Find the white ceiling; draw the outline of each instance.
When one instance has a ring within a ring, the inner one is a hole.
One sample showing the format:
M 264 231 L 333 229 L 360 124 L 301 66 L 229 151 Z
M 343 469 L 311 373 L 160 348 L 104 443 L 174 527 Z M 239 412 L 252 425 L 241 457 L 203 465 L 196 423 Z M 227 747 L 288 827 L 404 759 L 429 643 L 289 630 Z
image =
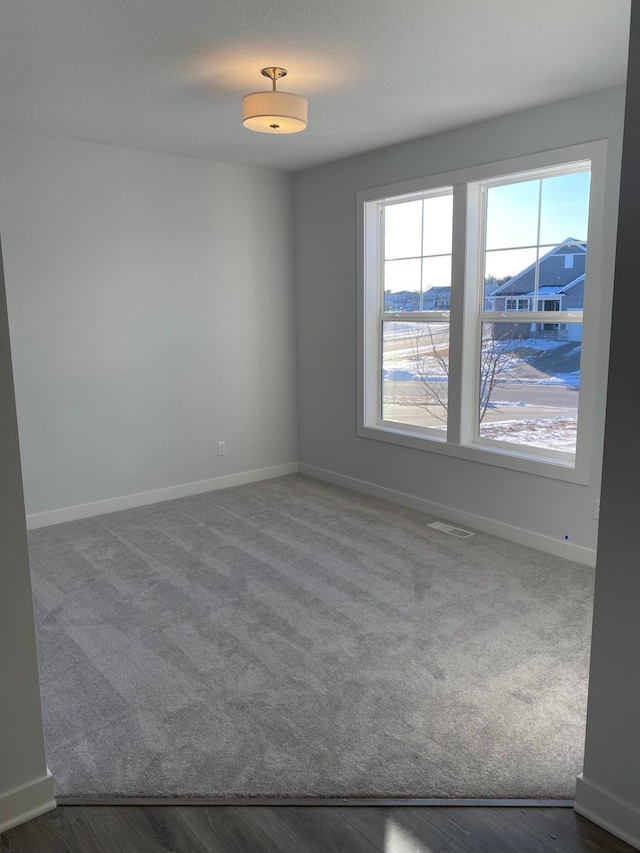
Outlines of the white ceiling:
M 630 0 L 402 0 L 395 4 L 386 0 L 229 0 L 4 0 L 0 7 L 0 127 L 231 162 L 294 170 L 624 82 L 626 71 Z M 240 121 L 241 95 L 270 86 L 259 70 L 266 65 L 282 65 L 290 72 L 279 87 L 309 98 L 309 127 L 304 133 L 287 136 L 270 136 L 245 130 Z

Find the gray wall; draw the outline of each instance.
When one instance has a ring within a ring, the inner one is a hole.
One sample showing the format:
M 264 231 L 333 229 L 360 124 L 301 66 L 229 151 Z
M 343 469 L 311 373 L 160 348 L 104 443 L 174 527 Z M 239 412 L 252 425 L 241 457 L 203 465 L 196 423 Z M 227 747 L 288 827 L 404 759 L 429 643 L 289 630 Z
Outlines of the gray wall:
M 640 479 L 640 443 L 637 438 L 640 421 L 640 378 L 636 320 L 640 311 L 640 293 L 637 270 L 638 234 L 640 219 L 640 4 L 634 1 L 632 25 L 620 201 L 620 218 L 616 265 L 602 491 L 600 534 L 598 553 L 584 772 L 585 785 L 578 786 L 577 807 L 612 829 L 626 828 L 626 838 L 640 848 L 640 740 L 637 735 L 640 718 L 640 683 L 639 677 L 640 625 L 637 606 L 640 599 L 640 565 L 637 534 L 640 503 L 637 490 Z
M 29 786 L 36 785 L 46 778 L 46 772 L 31 590 L 28 559 L 14 395 L 3 276 L 0 263 L 0 578 L 0 831 L 21 817 L 27 809 L 46 804 L 47 792 L 39 801 L 28 794 Z M 28 790 L 24 798 L 7 797 L 15 788 Z M 47 797 L 52 800 L 53 784 Z
M 298 358 L 298 419 L 300 463 L 362 480 L 560 541 L 568 534 L 572 543 L 591 550 L 596 547 L 597 523 L 594 519 L 594 501 L 599 495 L 609 323 L 615 248 L 615 235 L 624 99 L 624 88 L 618 87 L 547 106 L 297 173 L 294 177 L 294 199 Z M 600 296 L 599 359 L 596 393 L 595 440 L 592 448 L 591 481 L 588 487 L 356 437 L 356 221 L 355 194 L 358 190 L 603 138 L 609 139 L 603 267 Z
M 295 350 L 290 176 L 280 172 L 29 135 L 0 133 L 0 209 L 27 512 L 37 513 L 296 461 Z M 215 455 L 218 440 L 227 441 L 227 456 Z

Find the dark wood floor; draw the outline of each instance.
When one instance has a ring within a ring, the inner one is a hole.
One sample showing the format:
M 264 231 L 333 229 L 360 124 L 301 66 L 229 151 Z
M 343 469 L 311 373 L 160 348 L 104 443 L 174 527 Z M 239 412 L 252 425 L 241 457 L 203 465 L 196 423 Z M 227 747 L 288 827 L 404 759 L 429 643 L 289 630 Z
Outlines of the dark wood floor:
M 571 808 L 453 807 L 189 806 L 59 806 L 56 810 L 0 835 L 0 850 L 4 853 L 169 853 L 326 853 L 441 853 L 464 853 L 468 851 L 543 853 L 550 850 L 572 853 L 633 853 L 633 848 L 575 814 Z

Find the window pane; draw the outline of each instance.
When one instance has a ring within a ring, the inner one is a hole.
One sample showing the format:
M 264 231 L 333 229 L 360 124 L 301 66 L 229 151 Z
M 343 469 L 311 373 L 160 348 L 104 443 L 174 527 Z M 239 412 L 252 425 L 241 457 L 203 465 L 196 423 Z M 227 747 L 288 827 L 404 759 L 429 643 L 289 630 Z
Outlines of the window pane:
M 414 257 L 420 256 L 422 252 L 422 200 L 408 202 L 384 206 L 384 256 L 386 260 L 390 259 Z
M 384 269 L 385 311 L 420 311 L 421 273 L 421 258 L 416 259 L 406 260 L 385 261 Z
M 484 311 L 506 311 L 506 300 L 512 298 L 529 298 L 529 294 L 533 293 L 535 285 L 535 265 L 537 254 L 537 249 L 517 249 L 519 250 L 486 251 L 485 256 Z
M 590 171 L 573 174 L 556 176 L 543 179 L 542 186 L 540 245 L 554 245 L 570 240 L 586 241 L 587 237 L 590 179 Z
M 447 420 L 449 344 L 449 323 L 383 322 L 382 419 L 405 424 L 442 430 L 444 439 Z
M 433 310 L 442 311 L 450 311 L 451 271 L 451 256 L 446 256 L 427 258 L 423 258 L 422 281 L 423 297 L 422 310 L 427 311 Z
M 512 247 L 535 246 L 538 241 L 538 221 L 540 180 L 519 183 L 487 188 L 487 218 L 486 249 L 504 249 Z
M 453 195 L 448 195 L 424 199 L 424 222 L 423 255 L 433 255 L 450 254 L 452 250 L 453 204 Z
M 482 323 L 482 348 L 478 398 L 479 412 L 479 436 L 484 439 L 516 444 L 523 448 L 560 450 L 575 453 L 577 430 L 582 324 Z

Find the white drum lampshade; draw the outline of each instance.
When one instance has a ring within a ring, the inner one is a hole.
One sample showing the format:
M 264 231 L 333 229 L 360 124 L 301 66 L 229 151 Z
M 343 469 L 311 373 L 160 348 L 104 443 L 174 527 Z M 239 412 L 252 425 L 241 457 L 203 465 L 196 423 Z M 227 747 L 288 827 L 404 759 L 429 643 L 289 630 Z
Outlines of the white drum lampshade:
M 286 75 L 286 70 L 278 67 L 262 68 L 262 74 L 270 78 L 273 83 L 273 90 L 252 93 L 245 96 L 242 104 L 243 125 L 249 129 L 260 132 L 283 134 L 300 132 L 307 127 L 308 103 L 306 99 L 296 94 L 276 91 L 276 80 Z

